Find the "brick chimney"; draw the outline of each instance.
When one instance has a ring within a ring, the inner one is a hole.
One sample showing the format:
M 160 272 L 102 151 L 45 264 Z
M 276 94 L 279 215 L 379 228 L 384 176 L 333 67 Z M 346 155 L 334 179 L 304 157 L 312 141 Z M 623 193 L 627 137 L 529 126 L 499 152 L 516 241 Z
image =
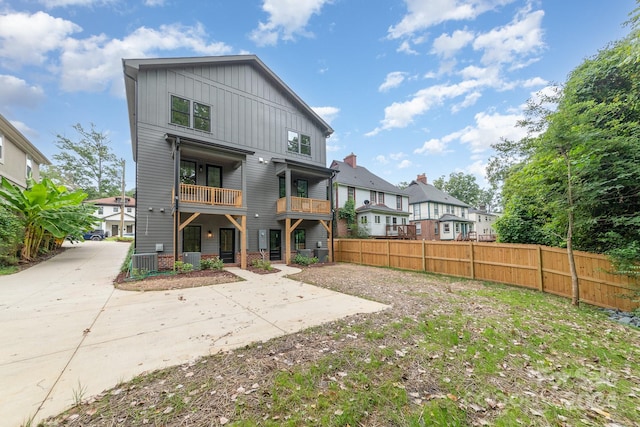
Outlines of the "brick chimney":
M 357 167 L 356 158 L 357 157 L 352 151 L 352 153 L 344 158 L 344 162 L 349 165 L 353 168 L 355 168 Z
M 427 184 L 427 178 L 425 173 L 423 173 L 418 175 L 416 181 L 419 182 L 424 183 L 422 184 Z

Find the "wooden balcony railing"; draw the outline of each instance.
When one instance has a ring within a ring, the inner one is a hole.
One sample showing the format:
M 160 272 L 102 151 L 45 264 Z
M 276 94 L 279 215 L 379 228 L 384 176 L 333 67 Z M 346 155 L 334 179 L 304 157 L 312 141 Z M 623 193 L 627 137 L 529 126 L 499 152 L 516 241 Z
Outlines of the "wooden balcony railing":
M 242 207 L 242 191 L 233 189 L 212 187 L 188 184 L 180 184 L 180 190 L 179 199 L 181 203 L 199 204 L 217 206 Z
M 291 203 L 290 212 L 296 212 L 320 214 L 330 214 L 330 202 L 327 200 L 314 199 L 297 197 L 291 197 Z M 283 213 L 287 212 L 286 205 L 286 198 L 280 198 L 277 202 L 277 213 Z

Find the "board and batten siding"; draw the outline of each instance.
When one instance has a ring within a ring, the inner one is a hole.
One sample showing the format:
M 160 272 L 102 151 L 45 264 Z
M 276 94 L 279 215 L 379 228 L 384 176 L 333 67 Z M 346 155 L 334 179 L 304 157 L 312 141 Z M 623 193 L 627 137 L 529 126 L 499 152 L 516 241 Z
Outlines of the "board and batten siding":
M 178 129 L 180 133 L 189 134 L 194 138 L 213 141 L 253 150 L 261 149 L 269 152 L 272 156 L 285 157 L 325 166 L 326 162 L 325 138 L 322 132 L 309 117 L 303 114 L 283 92 L 279 91 L 260 73 L 250 65 L 235 65 L 233 66 L 215 66 L 188 68 L 178 68 L 141 71 L 138 77 L 138 99 L 144 100 L 138 112 L 138 122 L 165 128 L 167 132 L 174 132 Z M 182 127 L 170 123 L 170 98 L 172 94 L 210 105 L 212 109 L 212 128 L 210 133 Z M 311 137 L 311 157 L 287 152 L 287 130 L 298 131 Z M 235 82 L 243 82 L 242 88 L 231 86 Z M 216 68 L 225 68 L 224 72 L 212 70 Z M 245 84 L 247 80 L 251 81 L 250 85 Z M 215 80 L 222 77 L 223 81 Z

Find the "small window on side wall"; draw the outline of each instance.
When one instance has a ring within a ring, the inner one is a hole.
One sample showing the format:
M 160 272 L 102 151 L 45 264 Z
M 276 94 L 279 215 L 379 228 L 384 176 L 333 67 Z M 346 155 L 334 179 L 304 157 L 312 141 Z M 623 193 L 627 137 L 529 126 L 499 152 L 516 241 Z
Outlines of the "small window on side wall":
M 289 130 L 287 133 L 287 149 L 289 152 L 302 154 L 311 156 L 311 140 L 310 136 L 298 133 L 299 132 Z

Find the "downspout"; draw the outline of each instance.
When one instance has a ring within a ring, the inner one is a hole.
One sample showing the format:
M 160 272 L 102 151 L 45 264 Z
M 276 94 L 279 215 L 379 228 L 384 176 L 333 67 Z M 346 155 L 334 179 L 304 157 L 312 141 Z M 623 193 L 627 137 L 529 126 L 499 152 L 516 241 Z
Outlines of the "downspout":
M 178 260 L 179 234 L 179 221 L 180 213 L 179 209 L 180 187 L 180 137 L 176 137 L 174 141 L 174 217 L 174 251 L 174 270 L 175 268 L 175 264 Z
M 329 186 L 330 192 L 329 190 L 330 203 L 332 219 L 331 245 L 331 255 L 332 257 L 331 262 L 335 262 L 335 257 L 334 236 L 336 231 L 335 212 L 333 192 L 334 192 L 333 185 L 333 180 L 337 172 L 334 170 L 331 175 L 329 179 Z

